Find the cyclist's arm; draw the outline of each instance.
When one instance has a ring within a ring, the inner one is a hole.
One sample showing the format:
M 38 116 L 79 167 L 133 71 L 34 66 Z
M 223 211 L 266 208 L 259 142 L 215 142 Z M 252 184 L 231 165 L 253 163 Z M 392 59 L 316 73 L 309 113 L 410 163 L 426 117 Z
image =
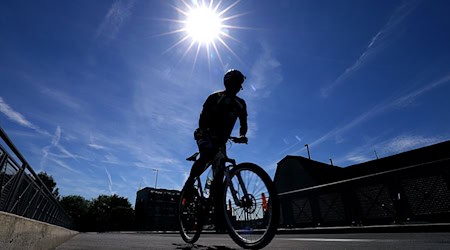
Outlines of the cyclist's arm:
M 247 120 L 247 115 L 248 117 L 247 110 L 247 109 L 245 101 L 242 100 L 243 107 L 239 115 L 240 129 L 240 135 L 241 137 L 245 137 L 248 129 Z

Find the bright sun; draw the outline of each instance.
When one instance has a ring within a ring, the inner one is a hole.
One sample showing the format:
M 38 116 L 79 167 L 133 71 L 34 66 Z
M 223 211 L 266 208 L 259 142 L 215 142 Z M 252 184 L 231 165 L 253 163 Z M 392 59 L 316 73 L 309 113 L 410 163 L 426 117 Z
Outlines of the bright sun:
M 219 37 L 222 27 L 222 23 L 219 15 L 212 10 L 204 6 L 202 6 L 191 10 L 188 14 L 186 21 L 186 31 L 189 36 L 195 41 L 204 44 L 209 44 Z
M 229 23 L 244 14 L 238 14 L 230 15 L 231 11 L 241 0 L 232 1 L 227 5 L 225 0 L 216 1 L 212 0 L 183 0 L 175 2 L 177 6 L 171 5 L 180 15 L 180 19 L 169 19 L 168 21 L 179 24 L 179 28 L 162 35 L 177 34 L 182 34 L 179 40 L 169 48 L 167 51 L 185 43 L 186 48 L 181 60 L 193 50 L 195 54 L 193 65 L 194 66 L 202 49 L 205 49 L 209 65 L 211 58 L 217 58 L 224 67 L 225 64 L 220 53 L 221 49 L 225 49 L 237 58 L 240 59 L 230 47 L 226 40 L 239 41 L 230 34 L 233 29 L 247 29 L 237 25 L 232 25 Z

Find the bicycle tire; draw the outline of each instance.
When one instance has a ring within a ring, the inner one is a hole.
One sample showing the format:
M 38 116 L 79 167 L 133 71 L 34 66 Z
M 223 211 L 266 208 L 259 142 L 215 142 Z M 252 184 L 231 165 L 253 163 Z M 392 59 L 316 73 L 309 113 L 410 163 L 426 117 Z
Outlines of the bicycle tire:
M 197 188 L 194 183 L 192 194 L 191 197 L 186 197 L 186 188 L 189 187 L 184 187 L 181 193 L 178 208 L 178 217 L 180 228 L 180 234 L 183 240 L 187 243 L 193 244 L 199 239 L 203 226 L 204 222 L 203 213 L 203 206 L 201 202 L 201 197 Z
M 267 193 L 268 197 L 261 191 L 261 204 L 258 203 L 257 197 L 259 191 L 250 190 L 251 186 L 247 186 L 249 183 L 245 183 L 249 196 L 246 205 L 232 207 L 232 197 L 230 188 L 230 184 L 225 181 L 222 200 L 224 205 L 223 210 L 228 233 L 235 243 L 244 248 L 249 249 L 259 249 L 264 247 L 270 243 L 276 234 L 279 218 L 279 206 L 278 195 L 271 179 L 267 173 L 260 167 L 252 163 L 242 163 L 234 167 L 230 172 L 231 183 L 236 187 L 238 175 L 246 175 L 245 170 L 255 183 L 251 185 L 255 186 L 263 184 L 262 190 Z M 256 213 L 254 217 L 248 216 L 249 212 Z M 237 189 L 237 196 L 241 195 Z M 229 204 L 227 208 L 227 200 Z M 246 225 L 247 221 L 250 225 Z M 252 236 L 256 239 L 251 239 Z

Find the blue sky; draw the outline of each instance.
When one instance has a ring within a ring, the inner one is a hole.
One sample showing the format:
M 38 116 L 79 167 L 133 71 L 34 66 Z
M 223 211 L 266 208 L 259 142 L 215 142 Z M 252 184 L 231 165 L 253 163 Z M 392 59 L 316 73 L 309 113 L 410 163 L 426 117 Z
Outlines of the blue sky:
M 183 159 L 197 150 L 193 136 L 203 102 L 210 93 L 223 88 L 222 77 L 227 68 L 238 68 L 248 77 L 240 96 L 247 101 L 249 116 L 249 145 L 230 145 L 229 155 L 241 162 L 250 161 L 260 165 L 273 176 L 278 161 L 288 154 L 307 156 L 304 144 L 309 144 L 312 159 L 328 163 L 331 157 L 334 164 L 343 167 L 375 158 L 375 152 L 382 157 L 448 140 L 450 136 L 450 118 L 448 114 L 450 86 L 450 3 L 446 1 L 255 1 L 222 1 L 217 9 L 223 19 L 220 38 L 208 46 L 194 43 L 183 29 L 188 6 L 195 7 L 195 1 L 1 1 L 0 9 L 0 124 L 36 171 L 46 171 L 54 177 L 62 195 L 77 194 L 89 198 L 114 193 L 129 197 L 133 204 L 138 187 L 154 186 L 156 172 L 151 169 L 158 169 L 158 188 L 181 189 L 191 165 Z M 213 1 L 212 9 L 220 2 Z

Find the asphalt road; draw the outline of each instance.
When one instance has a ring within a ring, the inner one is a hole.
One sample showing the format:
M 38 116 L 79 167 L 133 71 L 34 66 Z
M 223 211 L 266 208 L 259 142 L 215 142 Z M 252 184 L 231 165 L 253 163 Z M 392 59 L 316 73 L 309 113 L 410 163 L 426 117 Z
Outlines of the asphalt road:
M 277 235 L 271 243 L 265 249 L 378 249 L 450 249 L 450 233 L 363 233 L 361 234 L 286 234 Z M 221 250 L 240 249 L 231 239 L 227 234 L 203 234 L 197 243 L 193 245 L 186 244 L 178 234 L 157 234 L 125 232 L 127 233 L 81 233 L 55 249 L 59 250 L 92 249 L 174 249 L 188 250 L 190 249 L 199 250 Z

